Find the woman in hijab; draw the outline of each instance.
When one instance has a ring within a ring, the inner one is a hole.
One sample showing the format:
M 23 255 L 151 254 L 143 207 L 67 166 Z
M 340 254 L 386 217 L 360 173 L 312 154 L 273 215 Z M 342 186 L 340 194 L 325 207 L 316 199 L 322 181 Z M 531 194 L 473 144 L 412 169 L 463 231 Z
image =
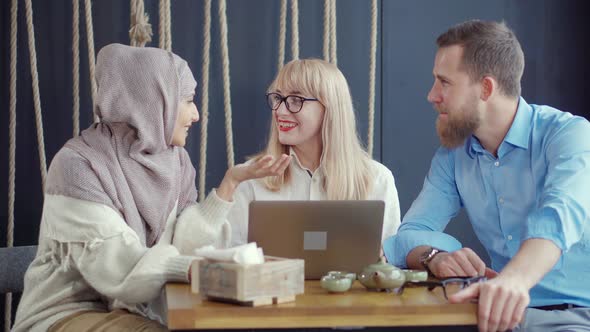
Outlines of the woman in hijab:
M 25 286 L 16 316 L 14 331 L 166 331 L 160 295 L 165 282 L 188 282 L 193 249 L 206 245 L 224 247 L 229 244 L 231 231 L 227 218 L 235 188 L 244 180 L 281 174 L 288 164 L 287 158 L 266 157 L 255 163 L 237 166 L 228 170 L 219 187 L 211 192 L 202 204 L 196 204 L 195 171 L 184 147 L 189 127 L 199 119 L 194 99 L 196 83 L 186 62 L 170 52 L 153 48 L 138 48 L 112 43 L 98 53 L 96 70 L 98 89 L 95 111 L 101 120 L 64 145 L 52 161 L 47 179 L 37 255 L 25 275 Z

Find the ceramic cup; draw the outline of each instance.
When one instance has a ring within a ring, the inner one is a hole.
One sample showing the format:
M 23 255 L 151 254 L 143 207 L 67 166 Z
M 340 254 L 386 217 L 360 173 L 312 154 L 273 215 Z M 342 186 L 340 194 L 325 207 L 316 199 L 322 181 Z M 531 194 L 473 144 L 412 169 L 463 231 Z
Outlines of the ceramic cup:
M 355 273 L 352 273 L 344 271 L 330 271 L 326 274 L 328 275 L 341 278 L 343 277 L 351 279 L 351 280 L 353 283 L 355 279 L 356 280 L 357 277 Z
M 329 273 L 321 278 L 320 283 L 321 287 L 332 293 L 338 293 L 347 291 L 350 289 L 353 282 L 356 278 L 356 275 L 353 273 L 349 273 L 341 271 L 330 271 Z
M 403 270 L 403 271 L 405 275 L 405 279 L 408 281 L 426 281 L 428 278 L 428 272 L 423 270 Z

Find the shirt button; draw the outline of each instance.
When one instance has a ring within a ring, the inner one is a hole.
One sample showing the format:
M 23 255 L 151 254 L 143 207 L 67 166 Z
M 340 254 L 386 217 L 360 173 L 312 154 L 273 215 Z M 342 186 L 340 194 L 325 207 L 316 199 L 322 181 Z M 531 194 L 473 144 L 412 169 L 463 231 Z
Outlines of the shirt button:
M 510 235 L 508 235 L 507 238 L 509 241 L 512 240 L 512 236 Z
M 494 162 L 494 164 L 497 168 L 500 164 L 499 161 L 495 161 L 497 162 Z
M 499 199 L 499 203 L 502 204 L 504 203 L 504 201 L 503 197 L 500 197 Z

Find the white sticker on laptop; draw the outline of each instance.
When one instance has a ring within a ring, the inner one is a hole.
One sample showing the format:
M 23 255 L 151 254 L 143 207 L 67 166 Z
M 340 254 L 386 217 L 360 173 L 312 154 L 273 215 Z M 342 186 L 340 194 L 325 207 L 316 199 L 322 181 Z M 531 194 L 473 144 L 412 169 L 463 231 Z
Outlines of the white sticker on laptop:
M 314 232 L 308 231 L 310 232 L 304 232 L 304 241 L 303 246 L 304 250 L 327 250 L 327 232 Z

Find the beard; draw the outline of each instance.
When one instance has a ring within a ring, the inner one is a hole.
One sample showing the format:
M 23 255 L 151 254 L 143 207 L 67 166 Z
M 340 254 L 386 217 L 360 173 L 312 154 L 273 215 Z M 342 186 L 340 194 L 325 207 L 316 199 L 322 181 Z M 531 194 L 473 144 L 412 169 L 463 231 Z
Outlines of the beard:
M 447 114 L 446 119 L 441 119 L 440 114 L 437 119 L 436 124 L 437 133 L 442 145 L 447 148 L 452 149 L 464 144 L 465 140 L 473 134 L 480 124 L 481 120 L 477 112 L 477 101 L 474 99 L 468 101 L 457 109 L 448 112 L 448 109 L 436 109 L 440 112 L 444 112 Z

